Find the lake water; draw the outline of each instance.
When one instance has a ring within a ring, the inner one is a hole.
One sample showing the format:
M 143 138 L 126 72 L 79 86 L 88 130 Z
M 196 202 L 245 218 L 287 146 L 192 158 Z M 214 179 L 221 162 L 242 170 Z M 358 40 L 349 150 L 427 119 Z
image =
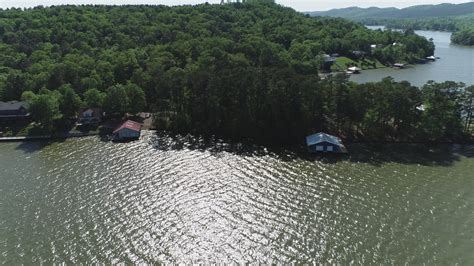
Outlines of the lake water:
M 440 57 L 437 61 L 424 64 L 413 65 L 408 68 L 399 70 L 391 68 L 386 68 L 371 70 L 364 70 L 360 74 L 351 76 L 350 80 L 360 83 L 378 81 L 385 77 L 390 76 L 399 81 L 406 80 L 415 85 L 420 86 L 424 85 L 427 81 L 432 80 L 439 82 L 443 82 L 448 80 L 466 83 L 468 85 L 474 85 L 474 47 L 455 45 L 450 42 L 451 33 L 447 32 L 425 31 L 414 31 L 418 34 L 427 38 L 433 38 L 436 47 L 435 56 Z M 382 28 L 379 26 L 370 26 L 367 28 L 375 29 Z
M 434 148 L 412 145 L 385 145 L 380 147 L 350 145 L 351 155 L 347 157 L 311 158 L 283 150 L 277 151 L 258 146 L 239 145 L 190 137 L 173 137 L 146 132 L 139 142 L 116 144 L 89 137 L 56 143 L 34 142 L 0 144 L 0 264 L 10 265 L 43 263 L 144 262 L 191 262 L 200 263 L 221 262 L 280 262 L 360 264 L 446 264 L 474 265 L 474 146 L 439 146 Z

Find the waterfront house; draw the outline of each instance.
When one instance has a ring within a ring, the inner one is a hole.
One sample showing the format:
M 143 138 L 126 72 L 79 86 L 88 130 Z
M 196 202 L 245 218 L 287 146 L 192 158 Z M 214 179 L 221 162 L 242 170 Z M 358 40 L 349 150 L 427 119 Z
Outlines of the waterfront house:
M 309 152 L 314 153 L 347 153 L 346 147 L 343 144 L 341 139 L 335 136 L 320 132 L 316 134 L 310 135 L 306 137 L 306 141 L 307 147 Z
M 7 122 L 23 121 L 27 120 L 30 116 L 30 114 L 28 111 L 28 107 L 29 107 L 27 103 L 22 101 L 17 101 L 1 102 L 0 100 L 0 121 L 3 122 Z
M 102 119 L 102 110 L 99 108 L 81 108 L 79 111 L 78 125 L 99 125 Z
M 372 44 L 370 45 L 371 49 L 383 48 L 385 46 L 381 44 Z
M 326 54 L 324 55 L 323 56 L 324 64 L 324 68 L 326 71 L 330 71 L 332 65 L 336 62 L 336 58 L 331 56 L 327 54 Z
M 422 104 L 418 106 L 417 105 L 416 109 L 423 112 L 424 111 L 426 110 L 425 105 Z
M 362 58 L 366 56 L 368 54 L 364 51 L 354 50 L 356 51 L 352 51 L 352 54 L 357 58 Z
M 130 120 L 128 120 L 123 123 L 116 129 L 113 132 L 113 138 L 115 141 L 119 141 L 136 140 L 140 138 L 142 125 L 140 123 Z

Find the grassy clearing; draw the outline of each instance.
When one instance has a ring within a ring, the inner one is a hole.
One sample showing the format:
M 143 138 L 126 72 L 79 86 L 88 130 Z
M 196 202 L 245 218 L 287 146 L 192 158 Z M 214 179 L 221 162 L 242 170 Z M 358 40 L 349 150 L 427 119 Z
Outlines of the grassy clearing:
M 49 131 L 44 129 L 34 122 L 27 125 L 26 126 L 26 127 L 19 129 L 19 130 L 16 135 L 17 136 L 34 136 L 45 135 L 49 135 L 50 133 Z
M 355 66 L 360 68 L 364 70 L 368 69 L 385 68 L 386 66 L 381 63 L 376 59 L 367 59 L 353 60 L 347 57 L 338 57 L 336 60 L 335 64 L 332 65 L 331 70 L 334 71 L 345 71 L 350 66 Z

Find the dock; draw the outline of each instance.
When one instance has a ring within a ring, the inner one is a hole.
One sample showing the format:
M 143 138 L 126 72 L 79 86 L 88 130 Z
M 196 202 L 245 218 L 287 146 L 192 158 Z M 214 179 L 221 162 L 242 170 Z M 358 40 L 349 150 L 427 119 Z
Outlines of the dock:
M 397 63 L 393 64 L 394 69 L 395 68 L 399 68 L 400 69 L 405 68 L 405 64 L 401 63 Z
M 20 141 L 37 140 L 44 140 L 51 139 L 51 136 L 20 136 L 18 137 L 0 137 L 0 142 L 13 142 Z
M 71 133 L 56 135 L 50 135 L 30 136 L 26 136 L 6 137 L 0 137 L 0 142 L 12 142 L 33 141 L 42 140 L 61 139 L 74 138 L 100 135 L 97 133 L 87 133 L 73 132 L 75 133 Z

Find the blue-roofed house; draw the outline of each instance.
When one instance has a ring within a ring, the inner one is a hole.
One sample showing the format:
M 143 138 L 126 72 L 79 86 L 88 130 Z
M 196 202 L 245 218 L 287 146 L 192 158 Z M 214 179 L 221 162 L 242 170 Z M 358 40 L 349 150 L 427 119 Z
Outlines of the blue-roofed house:
M 318 152 L 327 153 L 347 153 L 347 149 L 343 144 L 341 139 L 335 136 L 330 135 L 325 133 L 318 133 L 306 137 L 306 141 L 309 152 L 314 153 L 320 153 Z

